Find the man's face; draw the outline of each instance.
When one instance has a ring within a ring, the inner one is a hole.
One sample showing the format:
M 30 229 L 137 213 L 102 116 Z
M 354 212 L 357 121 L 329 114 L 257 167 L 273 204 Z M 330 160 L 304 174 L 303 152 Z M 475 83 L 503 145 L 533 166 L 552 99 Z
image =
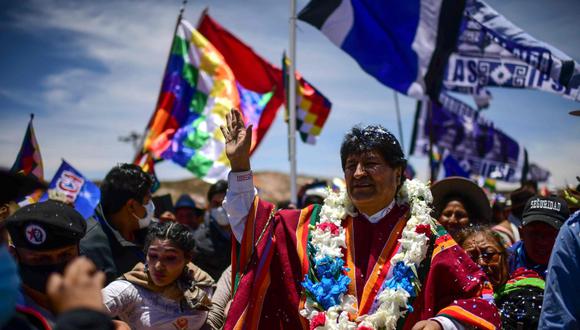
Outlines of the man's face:
M 53 273 L 63 273 L 66 265 L 72 260 L 79 255 L 79 246 L 76 244 L 59 248 L 42 251 L 36 251 L 23 248 L 15 248 L 15 252 L 19 265 L 19 273 L 25 288 L 33 290 L 40 294 L 44 294 L 49 276 Z
M 207 201 L 209 202 L 209 206 L 210 208 L 214 208 L 221 207 L 226 194 L 224 193 L 217 193 L 212 196 L 211 200 Z
M 139 228 L 138 220 L 145 217 L 147 213 L 146 205 L 151 201 L 152 197 L 151 193 L 149 193 L 144 197 L 142 202 L 134 199 L 129 199 L 126 204 L 129 212 L 132 216 L 132 219 L 130 219 L 130 223 L 131 223 L 134 230 L 138 230 Z
M 184 225 L 188 226 L 193 229 L 195 229 L 203 222 L 203 218 L 197 210 L 187 207 L 182 207 L 175 210 L 175 217 L 177 222 Z
M 535 221 L 522 227 L 522 237 L 526 254 L 533 262 L 542 265 L 547 265 L 559 230 L 543 222 Z
M 71 245 L 65 247 L 43 251 L 37 251 L 24 248 L 16 248 L 19 263 L 32 266 L 48 265 L 52 265 L 66 263 L 70 261 L 79 255 L 78 245 Z
M 349 155 L 346 160 L 345 164 L 344 173 L 346 183 L 347 191 L 355 207 L 360 211 L 368 215 L 372 215 L 389 204 L 394 199 L 401 174 L 401 168 L 392 168 L 383 158 L 379 152 L 373 150 L 359 154 Z

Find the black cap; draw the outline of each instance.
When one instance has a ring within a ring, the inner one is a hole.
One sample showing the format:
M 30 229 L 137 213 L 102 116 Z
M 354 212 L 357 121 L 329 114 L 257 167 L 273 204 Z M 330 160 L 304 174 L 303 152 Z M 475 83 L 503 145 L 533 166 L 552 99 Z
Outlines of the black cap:
M 536 196 L 529 199 L 526 204 L 522 217 L 522 225 L 524 226 L 535 221 L 540 221 L 549 224 L 558 230 L 568 218 L 570 214 L 566 201 L 558 197 L 548 197 Z
M 9 232 L 14 245 L 17 247 L 40 251 L 54 249 L 77 244 L 85 234 L 86 228 L 86 222 L 82 215 L 77 212 L 74 208 L 58 201 L 50 200 L 47 201 L 28 205 L 18 210 L 6 220 L 6 227 Z

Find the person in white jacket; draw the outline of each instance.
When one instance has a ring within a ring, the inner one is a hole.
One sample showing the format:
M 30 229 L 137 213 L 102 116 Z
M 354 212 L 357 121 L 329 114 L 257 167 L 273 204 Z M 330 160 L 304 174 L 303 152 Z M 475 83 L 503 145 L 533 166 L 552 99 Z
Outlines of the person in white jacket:
M 145 244 L 146 264 L 138 263 L 132 271 L 126 273 L 119 279 L 113 282 L 103 289 L 104 305 L 111 316 L 116 317 L 129 324 L 132 329 L 199 329 L 206 323 L 208 312 L 211 306 L 211 299 L 215 286 L 214 280 L 205 272 L 190 262 L 194 245 L 193 235 L 187 227 L 178 223 L 168 222 L 166 223 L 156 223 L 150 226 Z

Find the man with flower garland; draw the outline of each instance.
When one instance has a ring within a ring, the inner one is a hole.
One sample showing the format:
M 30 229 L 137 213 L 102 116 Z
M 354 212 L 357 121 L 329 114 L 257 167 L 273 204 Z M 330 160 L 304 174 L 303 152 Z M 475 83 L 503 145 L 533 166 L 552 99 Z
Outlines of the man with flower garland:
M 347 190 L 340 194 L 330 194 L 322 206 L 313 205 L 301 210 L 283 210 L 276 212 L 271 204 L 259 199 L 253 184 L 249 158 L 251 127 L 245 128 L 240 112 L 233 110 L 227 117 L 227 126 L 221 128 L 226 141 L 226 153 L 233 169 L 229 175 L 229 189 L 224 202 L 235 238 L 241 244 L 232 250 L 232 287 L 235 295 L 226 322 L 225 329 L 419 329 L 499 328 L 500 320 L 496 307 L 489 300 L 490 292 L 483 272 L 429 215 L 432 198 L 427 186 L 416 180 L 405 182 L 406 161 L 398 141 L 392 134 L 380 126 L 354 127 L 345 137 L 341 147 L 341 159 Z

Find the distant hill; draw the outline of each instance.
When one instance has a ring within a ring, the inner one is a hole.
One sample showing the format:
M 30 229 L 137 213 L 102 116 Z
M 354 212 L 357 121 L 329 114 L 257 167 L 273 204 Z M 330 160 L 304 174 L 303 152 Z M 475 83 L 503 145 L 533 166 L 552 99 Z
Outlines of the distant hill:
M 289 175 L 284 173 L 264 171 L 265 172 L 254 172 L 254 182 L 259 191 L 262 198 L 275 203 L 290 199 L 290 190 Z M 187 179 L 175 181 L 162 181 L 159 189 L 154 195 L 159 195 L 170 194 L 174 204 L 182 193 L 188 193 L 197 201 L 205 201 L 210 184 L 195 178 Z M 298 189 L 303 185 L 311 182 L 317 177 L 299 175 L 297 181 Z M 327 178 L 319 178 L 320 179 L 329 179 Z

